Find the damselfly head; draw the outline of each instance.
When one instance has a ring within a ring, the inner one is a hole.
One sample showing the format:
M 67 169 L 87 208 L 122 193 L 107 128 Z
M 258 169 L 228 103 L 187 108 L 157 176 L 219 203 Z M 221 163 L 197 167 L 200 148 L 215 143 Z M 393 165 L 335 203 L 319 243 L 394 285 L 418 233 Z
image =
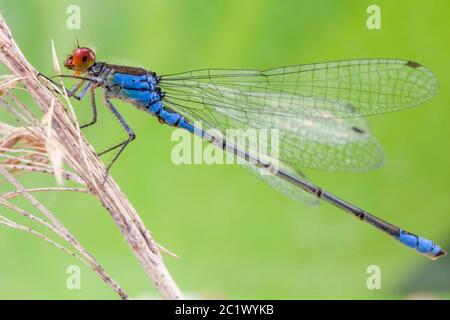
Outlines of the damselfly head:
M 74 70 L 76 74 L 84 73 L 94 64 L 96 59 L 95 54 L 92 49 L 85 47 L 80 48 L 76 48 L 71 55 L 68 55 L 65 61 L 64 66 L 70 70 Z

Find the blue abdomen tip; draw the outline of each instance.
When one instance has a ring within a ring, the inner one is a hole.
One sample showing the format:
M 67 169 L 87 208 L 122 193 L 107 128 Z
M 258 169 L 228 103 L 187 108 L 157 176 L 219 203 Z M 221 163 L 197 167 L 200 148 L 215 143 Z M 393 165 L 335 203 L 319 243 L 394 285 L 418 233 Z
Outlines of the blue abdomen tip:
M 402 230 L 401 229 L 397 239 L 402 243 L 409 247 L 414 248 L 414 249 L 417 247 L 418 243 L 418 237 L 414 235 L 409 233 Z
M 400 242 L 409 247 L 415 249 L 420 253 L 430 255 L 434 257 L 440 256 L 443 252 L 440 247 L 430 240 L 420 237 L 416 235 L 403 230 L 400 230 L 399 234 L 397 238 Z

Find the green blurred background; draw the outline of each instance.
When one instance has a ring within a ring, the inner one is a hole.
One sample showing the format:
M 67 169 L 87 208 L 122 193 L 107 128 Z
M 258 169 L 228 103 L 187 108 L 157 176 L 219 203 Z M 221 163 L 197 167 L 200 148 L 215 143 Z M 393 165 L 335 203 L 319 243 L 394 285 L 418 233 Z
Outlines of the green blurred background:
M 78 38 L 81 45 L 94 47 L 99 60 L 142 66 L 163 74 L 207 67 L 240 68 L 267 68 L 283 65 L 344 59 L 385 57 L 415 60 L 431 69 L 441 82 L 440 94 L 428 103 L 411 110 L 369 118 L 372 131 L 387 152 L 384 168 L 365 174 L 335 174 L 306 171 L 313 181 L 336 194 L 396 224 L 434 240 L 446 249 L 450 249 L 450 170 L 449 127 L 450 75 L 448 1 L 375 1 L 381 8 L 382 30 L 367 30 L 367 8 L 374 1 L 240 1 L 236 0 L 210 1 L 117 1 L 32 1 L 0 0 L 0 9 L 27 58 L 43 73 L 53 74 L 49 40 L 54 39 L 61 62 L 74 47 Z M 190 297 L 239 298 L 339 298 L 387 299 L 421 297 L 448 298 L 450 294 L 449 257 L 434 262 L 407 249 L 370 227 L 326 204 L 313 208 L 286 198 L 236 166 L 174 165 L 170 157 L 174 143 L 170 139 L 172 128 L 160 125 L 155 119 L 118 102 L 119 108 L 138 136 L 112 170 L 112 174 L 129 198 L 158 242 L 179 255 L 181 259 L 166 257 L 165 261 L 182 290 Z M 79 262 L 28 234 L 0 227 L 0 298 L 117 299 L 116 295 L 86 267 L 82 265 L 81 291 L 66 289 L 67 267 Z M 79 194 L 40 195 L 40 197 L 133 298 L 159 297 L 106 211 L 90 196 Z M 121 133 L 116 123 L 102 109 L 99 124 L 85 131 L 98 150 L 117 141 Z M 81 9 L 81 30 L 66 29 L 68 5 L 79 5 Z M 381 268 L 381 290 L 367 290 L 367 267 L 374 264 Z M 88 102 L 74 103 L 81 119 L 89 119 Z M 40 182 L 31 177 L 29 183 Z M 4 183 L 1 190 L 10 189 Z

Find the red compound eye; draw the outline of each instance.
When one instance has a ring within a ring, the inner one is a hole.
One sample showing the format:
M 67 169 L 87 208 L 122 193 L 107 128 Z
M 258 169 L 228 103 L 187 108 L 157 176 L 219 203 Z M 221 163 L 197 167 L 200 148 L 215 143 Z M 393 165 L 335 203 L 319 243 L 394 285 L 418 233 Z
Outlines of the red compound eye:
M 76 71 L 78 73 L 82 73 L 86 72 L 88 68 L 94 64 L 96 58 L 94 52 L 88 48 L 84 47 L 82 48 L 78 48 L 74 50 L 73 54 L 68 56 L 64 64 L 66 68 Z

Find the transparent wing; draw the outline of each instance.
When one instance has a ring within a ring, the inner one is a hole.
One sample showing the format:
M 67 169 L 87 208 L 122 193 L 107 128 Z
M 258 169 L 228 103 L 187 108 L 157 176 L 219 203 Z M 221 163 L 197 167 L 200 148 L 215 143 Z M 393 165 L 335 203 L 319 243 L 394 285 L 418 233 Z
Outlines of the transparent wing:
M 228 129 L 244 129 L 233 133 L 233 139 L 238 147 L 255 155 L 259 152 L 249 142 L 247 138 L 253 134 L 252 130 L 256 130 L 260 138 L 263 133 L 267 136 L 258 142 L 265 145 L 266 149 L 264 153 L 271 157 L 278 159 L 282 163 L 296 170 L 307 167 L 327 171 L 348 171 L 352 172 L 365 171 L 381 165 L 383 158 L 383 153 L 381 147 L 372 137 L 364 119 L 355 117 L 345 119 L 279 114 L 275 112 L 269 113 L 256 110 L 244 110 L 230 107 L 226 105 L 214 105 L 205 96 L 203 103 L 188 102 L 166 97 L 164 100 L 167 105 L 191 121 L 201 120 L 202 129 L 219 129 L 224 134 L 228 134 Z
M 428 100 L 438 92 L 438 81 L 429 70 L 417 63 L 411 61 L 391 59 L 368 59 L 318 63 L 277 68 L 263 71 L 249 70 L 222 70 L 214 69 L 193 71 L 179 74 L 161 76 L 160 85 L 171 97 L 210 106 L 214 105 L 242 110 L 282 114 L 289 116 L 300 115 L 319 117 L 332 117 L 343 118 L 370 115 L 394 111 L 414 106 Z
M 372 138 L 365 121 L 360 117 L 398 110 L 419 104 L 429 99 L 438 92 L 438 81 L 425 67 L 410 61 L 386 59 L 371 59 L 321 63 L 277 68 L 263 71 L 249 70 L 201 70 L 171 75 L 161 76 L 159 85 L 166 94 L 164 103 L 191 121 L 201 121 L 205 129 L 211 128 L 223 130 L 234 129 L 277 129 L 279 134 L 279 146 L 268 140 L 267 154 L 272 155 L 277 150 L 280 167 L 296 175 L 302 175 L 300 168 L 307 167 L 329 171 L 363 171 L 377 167 L 382 163 L 383 153 L 377 142 Z M 293 198 L 314 204 L 318 201 L 311 195 L 272 175 L 262 175 L 257 167 L 244 164 L 245 168 L 279 191 Z M 244 143 L 236 146 L 252 152 L 251 147 Z

